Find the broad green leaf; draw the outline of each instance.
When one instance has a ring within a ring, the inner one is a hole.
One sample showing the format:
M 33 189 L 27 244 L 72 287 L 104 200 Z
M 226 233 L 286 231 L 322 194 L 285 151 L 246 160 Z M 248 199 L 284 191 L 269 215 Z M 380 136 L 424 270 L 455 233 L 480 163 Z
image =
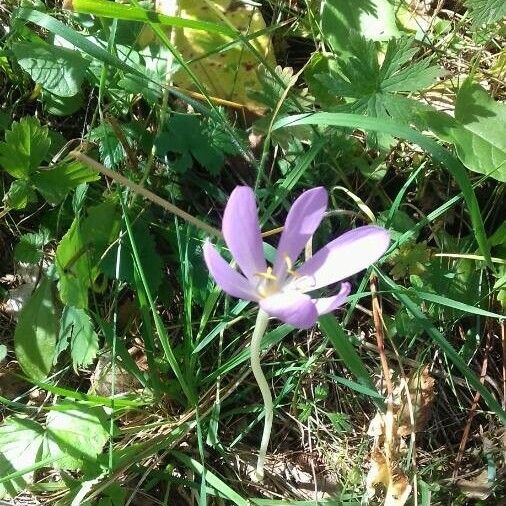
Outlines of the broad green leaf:
M 71 97 L 79 93 L 89 62 L 81 56 L 79 52 L 65 48 L 30 42 L 20 42 L 13 44 L 12 49 L 19 65 L 30 75 L 32 79 L 46 90 L 60 97 Z
M 61 202 L 69 192 L 81 184 L 98 180 L 100 177 L 97 172 L 85 166 L 80 162 L 76 160 L 67 160 L 60 163 L 54 168 L 46 170 L 40 170 L 33 174 L 31 179 L 35 187 L 50 204 L 57 204 Z
M 80 92 L 74 96 L 70 97 L 64 97 L 56 95 L 45 90 L 42 95 L 42 100 L 45 112 L 48 114 L 56 116 L 68 116 L 78 111 L 84 104 L 84 94 Z
M 42 380 L 46 378 L 51 369 L 55 352 L 58 329 L 58 314 L 53 300 L 51 280 L 44 276 L 40 284 L 21 311 L 14 335 L 14 347 L 17 359 L 24 372 L 27 376 L 36 380 Z
M 503 131 L 506 123 L 506 105 L 494 101 L 482 87 L 468 79 L 464 83 L 458 92 L 455 109 L 455 118 L 439 111 L 426 111 L 420 115 L 426 124 L 440 139 L 454 144 L 459 158 L 469 170 L 491 177 L 500 181 L 506 181 L 506 136 Z
M 61 300 L 64 304 L 80 308 L 86 308 L 88 303 L 88 290 L 91 285 L 91 276 L 88 250 L 80 229 L 80 220 L 75 218 L 70 228 L 60 241 L 56 251 L 55 263 L 59 278 L 58 286 Z
M 468 79 L 463 84 L 458 93 L 455 106 L 455 120 L 462 126 L 454 132 L 457 152 L 463 163 L 471 170 L 485 174 L 506 183 L 506 105 L 494 101 L 482 87 Z
M 6 358 L 7 354 L 7 348 L 4 344 L 0 345 L 0 362 L 1 362 Z
M 58 341 L 58 353 L 67 348 L 70 342 L 71 354 L 74 370 L 76 370 L 80 367 L 85 367 L 91 364 L 97 355 L 98 349 L 98 337 L 94 329 L 90 318 L 85 310 L 76 308 L 71 306 L 67 306 L 63 309 L 60 325 L 60 331 Z
M 4 201 L 7 206 L 12 209 L 22 209 L 26 207 L 29 202 L 33 202 L 37 200 L 37 197 L 29 181 L 23 179 L 19 179 L 13 181 L 4 197 Z
M 33 264 L 37 264 L 43 257 L 43 247 L 48 242 L 49 238 L 47 230 L 42 230 L 37 233 L 28 233 L 21 236 L 19 241 L 14 250 L 14 256 L 17 261 Z
M 86 462 L 95 462 L 109 438 L 109 419 L 102 407 L 85 405 L 75 402 L 66 402 L 56 406 L 48 413 L 46 422 L 47 428 L 47 438 L 45 442 L 44 456 L 58 458 L 55 462 L 54 467 L 60 469 L 79 469 Z
M 358 33 L 371 40 L 384 41 L 400 35 L 397 25 L 394 6 L 387 0 L 323 0 L 321 8 L 321 29 L 324 39 L 337 53 L 348 52 L 349 48 L 350 33 Z
M 8 417 L 0 427 L 0 499 L 4 499 L 14 497 L 28 486 L 33 481 L 34 469 L 38 460 L 40 449 L 44 439 L 44 430 L 42 426 L 36 422 L 23 417 Z M 10 479 L 6 478 L 14 473 L 18 473 L 16 477 Z
M 50 141 L 48 137 L 48 129 L 40 126 L 38 119 L 33 117 L 26 117 L 17 122 L 13 123 L 10 130 L 7 130 L 5 134 L 5 142 L 0 143 L 0 166 L 4 168 L 10 175 L 17 178 L 28 179 L 32 172 L 37 169 L 46 156 L 50 146 Z

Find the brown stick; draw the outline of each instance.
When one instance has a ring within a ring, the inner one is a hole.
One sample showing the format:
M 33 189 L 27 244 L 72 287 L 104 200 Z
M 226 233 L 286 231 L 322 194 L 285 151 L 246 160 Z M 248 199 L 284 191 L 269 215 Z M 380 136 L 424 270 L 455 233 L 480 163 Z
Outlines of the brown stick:
M 370 286 L 372 297 L 372 303 L 373 317 L 378 351 L 382 367 L 387 391 L 387 395 L 389 402 L 393 402 L 393 385 L 391 379 L 389 366 L 385 351 L 384 337 L 382 315 L 381 317 L 382 312 L 377 294 L 378 288 L 378 281 L 374 273 L 371 277 Z
M 460 466 L 462 460 L 469 436 L 472 422 L 474 418 L 479 401 L 481 397 L 480 393 L 476 392 L 470 409 L 459 447 L 452 476 L 453 480 L 457 477 Z M 487 335 L 484 353 L 484 357 L 481 370 L 480 379 L 481 384 L 483 385 L 487 371 L 489 353 L 491 346 L 491 331 Z
M 213 227 L 198 219 L 150 191 L 131 181 L 122 175 L 107 168 L 95 160 L 80 152 L 75 150 L 68 153 L 74 158 L 80 161 L 87 166 L 93 169 L 119 183 L 145 198 L 162 207 L 173 214 L 183 219 L 189 223 L 199 228 L 216 237 L 222 238 L 221 232 Z

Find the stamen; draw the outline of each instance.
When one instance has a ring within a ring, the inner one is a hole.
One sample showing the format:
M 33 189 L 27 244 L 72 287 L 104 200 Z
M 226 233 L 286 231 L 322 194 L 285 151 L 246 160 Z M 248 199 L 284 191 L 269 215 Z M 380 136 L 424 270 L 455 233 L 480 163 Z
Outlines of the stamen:
M 290 258 L 286 253 L 284 256 L 284 260 L 287 266 L 287 273 L 295 278 L 297 278 L 300 276 L 297 272 L 293 270 L 293 264 Z
M 277 277 L 276 276 L 272 274 L 272 267 L 267 267 L 267 270 L 264 272 L 259 272 L 254 275 L 264 279 L 275 281 L 277 281 Z

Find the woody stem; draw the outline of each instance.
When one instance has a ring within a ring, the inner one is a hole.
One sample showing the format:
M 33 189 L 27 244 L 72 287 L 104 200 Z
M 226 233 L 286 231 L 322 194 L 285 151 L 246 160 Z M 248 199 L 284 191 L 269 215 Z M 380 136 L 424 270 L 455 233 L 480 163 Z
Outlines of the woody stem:
M 261 341 L 267 327 L 269 317 L 266 312 L 259 308 L 257 317 L 251 341 L 250 351 L 251 355 L 250 359 L 252 371 L 261 392 L 264 404 L 264 426 L 261 444 L 259 451 L 256 472 L 256 479 L 261 482 L 264 477 L 264 464 L 272 426 L 273 416 L 273 402 L 269 387 L 260 365 Z

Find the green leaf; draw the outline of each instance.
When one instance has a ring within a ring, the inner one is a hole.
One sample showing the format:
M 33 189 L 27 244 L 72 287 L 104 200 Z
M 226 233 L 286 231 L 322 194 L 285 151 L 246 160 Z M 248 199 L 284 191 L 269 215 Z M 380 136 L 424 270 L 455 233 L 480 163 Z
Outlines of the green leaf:
M 13 123 L 10 130 L 6 131 L 5 136 L 5 142 L 0 143 L 0 165 L 11 175 L 17 178 L 28 179 L 32 172 L 37 169 L 46 156 L 50 146 L 50 141 L 48 137 L 48 129 L 40 126 L 38 119 L 33 117 L 26 117 L 17 122 Z
M 103 408 L 90 406 L 76 402 L 66 402 L 53 406 L 47 416 L 45 427 L 34 421 L 18 416 L 8 417 L 0 427 L 0 499 L 14 497 L 32 482 L 35 469 L 51 466 L 57 469 L 77 470 L 86 462 L 94 462 L 109 438 L 109 420 Z
M 66 160 L 59 164 L 54 168 L 47 170 L 40 170 L 33 174 L 31 178 L 36 188 L 49 203 L 53 204 L 57 204 L 61 202 L 69 192 L 81 184 L 98 180 L 100 177 L 97 172 L 85 166 L 80 162 L 76 160 Z
M 12 182 L 7 193 L 4 195 L 4 201 L 7 206 L 12 209 L 22 209 L 26 207 L 29 202 L 33 202 L 37 200 L 37 197 L 31 185 L 27 180 L 19 179 Z
M 54 407 L 47 415 L 47 439 L 44 450 L 44 456 L 59 457 L 55 462 L 54 467 L 60 469 L 80 469 L 85 462 L 95 462 L 109 438 L 109 419 L 102 407 L 92 406 L 68 401 Z
M 494 101 L 482 87 L 468 79 L 463 84 L 458 93 L 455 106 L 455 119 L 462 127 L 455 132 L 456 147 L 460 160 L 471 170 L 488 175 L 506 183 L 506 137 L 504 128 L 506 124 L 506 105 Z
M 80 228 L 80 222 L 78 218 L 75 218 L 70 228 L 61 240 L 56 250 L 55 263 L 59 279 L 58 286 L 61 300 L 64 304 L 80 308 L 86 308 L 88 303 L 88 290 L 91 285 L 91 274 L 89 264 L 88 248 L 85 243 Z
M 47 91 L 42 94 L 42 100 L 45 112 L 48 114 L 56 116 L 68 116 L 78 111 L 84 104 L 84 94 L 80 92 L 74 96 L 70 97 L 64 97 L 56 95 Z
M 79 93 L 89 62 L 82 57 L 80 53 L 66 48 L 28 42 L 19 42 L 12 45 L 12 49 L 22 69 L 26 71 L 36 83 L 40 84 L 44 89 L 60 97 L 71 97 Z
M 506 137 L 504 133 L 504 126 L 506 122 L 506 105 L 494 101 L 482 87 L 468 79 L 463 84 L 458 93 L 455 108 L 455 118 L 439 111 L 428 111 L 421 114 L 421 118 L 425 121 L 427 126 L 441 139 L 454 144 L 459 158 L 469 170 L 486 175 L 500 181 L 506 182 Z
M 43 248 L 50 238 L 47 230 L 42 230 L 37 233 L 28 233 L 21 236 L 19 241 L 14 250 L 14 256 L 17 261 L 32 264 L 37 264 L 43 259 Z
M 465 0 L 466 7 L 470 9 L 472 20 L 473 18 L 473 27 L 476 28 L 483 25 L 487 25 L 499 21 L 506 16 L 506 2 L 503 0 Z
M 324 41 L 330 45 L 336 53 L 347 52 L 349 48 L 350 34 L 357 33 L 371 40 L 388 40 L 401 34 L 396 25 L 396 19 L 394 7 L 389 0 L 354 0 L 353 2 L 340 0 L 323 0 L 321 8 L 321 30 Z
M 156 244 L 149 230 L 149 225 L 145 216 L 140 216 L 132 226 L 132 236 L 139 254 L 140 261 L 149 287 L 153 293 L 157 293 L 162 277 L 162 261 L 156 250 Z M 135 262 L 131 244 L 124 240 L 121 246 L 119 278 L 133 286 L 135 286 L 134 266 Z M 116 274 L 116 264 L 118 249 L 116 245 L 109 250 L 100 267 L 110 278 L 115 278 Z
M 343 127 L 361 128 L 365 130 L 380 131 L 408 140 L 417 144 L 429 153 L 447 169 L 458 184 L 466 202 L 470 215 L 477 243 L 488 265 L 493 268 L 488 240 L 485 231 L 483 220 L 475 193 L 464 168 L 457 159 L 435 141 L 406 126 L 386 119 L 370 118 L 350 114 L 319 112 L 319 113 L 295 115 L 281 118 L 273 124 L 273 130 L 285 127 L 311 124 L 320 125 L 331 125 Z
M 157 147 L 157 154 L 164 157 L 168 151 L 178 155 L 174 164 L 177 171 L 184 173 L 192 166 L 192 157 L 194 158 L 213 175 L 217 175 L 224 162 L 224 156 L 221 150 L 216 149 L 213 144 L 213 139 L 209 132 L 206 132 L 203 124 L 196 115 L 180 114 L 176 114 L 170 118 L 165 129 L 158 138 L 156 143 Z
M 391 39 L 388 43 L 383 62 L 379 64 L 379 54 L 375 43 L 353 33 L 348 39 L 350 55 L 347 59 L 342 58 L 337 61 L 338 69 L 327 73 L 313 76 L 331 93 L 349 100 L 338 108 L 345 112 L 355 112 L 378 118 L 394 118 L 408 125 L 416 112 L 422 106 L 404 95 L 422 90 L 431 85 L 440 73 L 439 68 L 430 65 L 430 59 L 413 60 L 418 50 L 412 46 L 413 40 L 408 37 L 397 39 Z M 392 136 L 382 132 L 372 135 L 373 142 L 378 141 L 384 148 L 392 142 Z
M 7 348 L 4 344 L 0 345 L 0 362 L 1 362 L 6 358 L 7 354 Z
M 76 370 L 80 367 L 85 367 L 91 364 L 96 357 L 99 348 L 98 341 L 98 337 L 94 329 L 90 318 L 86 311 L 70 306 L 66 306 L 63 311 L 60 324 L 60 332 L 58 340 L 58 353 L 67 348 L 70 341 L 71 354 L 74 370 Z
M 52 295 L 52 287 L 51 282 L 47 277 L 43 277 L 42 281 L 20 313 L 14 336 L 14 348 L 18 362 L 26 375 L 35 380 L 42 380 L 46 378 L 52 367 L 56 346 L 56 340 L 58 332 L 58 318 Z
M 374 391 L 376 390 L 374 383 L 366 367 L 341 326 L 333 315 L 324 315 L 319 318 L 319 324 L 325 336 L 329 339 L 337 353 L 343 361 L 345 365 L 355 377 L 360 384 L 365 386 Z
M 44 428 L 38 423 L 25 418 L 17 417 L 8 417 L 0 427 L 0 499 L 15 497 L 18 493 L 22 491 L 33 481 L 34 469 L 38 460 L 39 452 L 44 439 Z M 9 479 L 7 477 L 17 472 L 17 476 Z

